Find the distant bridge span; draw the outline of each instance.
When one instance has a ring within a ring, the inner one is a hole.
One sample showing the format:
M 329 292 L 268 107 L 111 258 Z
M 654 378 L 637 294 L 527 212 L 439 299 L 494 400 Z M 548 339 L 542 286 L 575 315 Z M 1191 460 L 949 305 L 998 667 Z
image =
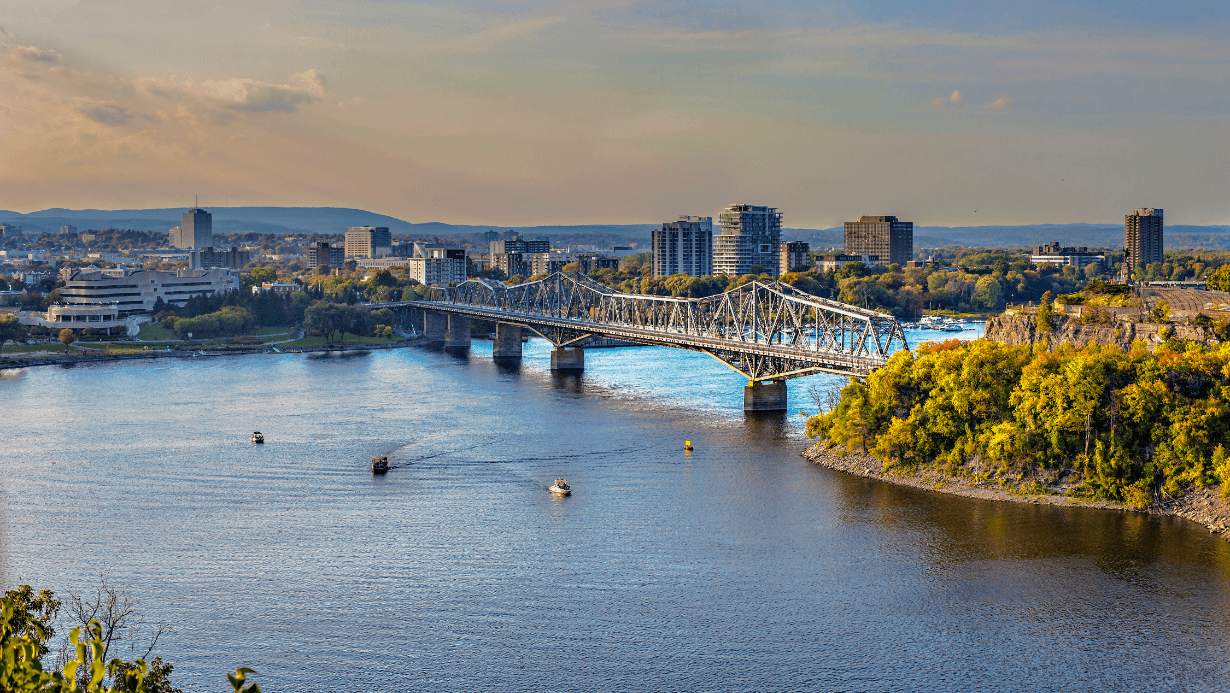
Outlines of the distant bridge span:
M 528 329 L 553 343 L 552 370 L 583 370 L 585 345 L 607 338 L 707 353 L 750 381 L 745 390 L 745 410 L 785 410 L 785 379 L 823 373 L 861 377 L 884 365 L 896 347 L 908 348 L 902 327 L 891 315 L 809 295 L 779 281 L 753 281 L 719 295 L 694 299 L 622 294 L 579 274 L 555 273 L 541 280 L 510 287 L 495 280 L 470 280 L 456 286 L 432 288 L 427 300 L 375 304 L 371 307 L 423 313 L 423 332 L 428 341 L 463 349 L 470 344 L 469 318 L 497 323 L 494 357 L 501 360 L 521 358 L 521 328 Z

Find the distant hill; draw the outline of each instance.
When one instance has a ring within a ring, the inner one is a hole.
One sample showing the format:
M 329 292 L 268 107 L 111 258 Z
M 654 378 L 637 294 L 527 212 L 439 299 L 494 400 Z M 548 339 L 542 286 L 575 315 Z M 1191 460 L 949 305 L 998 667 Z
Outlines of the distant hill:
M 275 234 L 298 233 L 337 234 L 352 226 L 387 226 L 394 235 L 425 236 L 453 236 L 491 231 L 516 230 L 528 236 L 548 236 L 601 234 L 647 240 L 652 224 L 543 226 L 473 225 L 457 225 L 437 222 L 415 223 L 363 210 L 343 208 L 275 207 L 206 208 L 213 214 L 214 229 L 221 233 L 266 233 Z M 180 224 L 180 216 L 186 208 L 123 210 L 74 210 L 55 208 L 24 214 L 0 210 L 0 223 L 10 223 L 20 226 L 27 232 L 57 232 L 61 226 L 72 225 L 80 230 L 114 228 L 162 232 Z
M 214 229 L 221 233 L 252 233 L 280 234 L 299 233 L 340 234 L 349 226 L 388 226 L 394 235 L 417 237 L 464 237 L 490 230 L 515 230 L 528 237 L 548 237 L 560 244 L 637 242 L 646 246 L 655 224 L 518 226 L 514 225 L 459 225 L 436 222 L 411 222 L 359 209 L 323 207 L 228 207 L 208 209 L 214 214 Z M 977 247 L 1031 246 L 1053 241 L 1068 245 L 1121 249 L 1124 229 L 1120 224 L 1068 224 L 1002 225 L 966 227 L 915 226 L 915 248 L 961 245 Z M 0 210 L 0 223 L 13 223 L 28 232 L 53 232 L 68 224 L 80 230 L 114 228 L 163 232 L 179 223 L 184 208 L 124 210 L 74 210 L 55 208 L 24 214 Z M 1230 249 L 1230 226 L 1199 226 L 1175 225 L 1166 227 L 1166 247 L 1173 248 Z M 823 229 L 783 229 L 783 240 L 806 240 L 817 250 L 843 247 L 842 227 Z

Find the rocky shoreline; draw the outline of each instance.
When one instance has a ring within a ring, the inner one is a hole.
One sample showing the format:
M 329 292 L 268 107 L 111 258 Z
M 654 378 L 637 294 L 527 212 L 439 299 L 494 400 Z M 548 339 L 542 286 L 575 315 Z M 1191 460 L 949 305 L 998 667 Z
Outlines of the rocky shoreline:
M 1053 492 L 1035 493 L 1003 487 L 996 481 L 978 482 L 972 479 L 947 475 L 931 469 L 921 468 L 914 472 L 893 470 L 883 471 L 883 463 L 868 455 L 853 453 L 842 455 L 818 442 L 801 454 L 811 462 L 842 472 L 904 486 L 984 500 L 1070 507 L 1081 507 L 1177 516 L 1199 523 L 1225 540 L 1230 541 L 1230 506 L 1215 488 L 1193 489 L 1178 499 L 1160 502 L 1143 511 L 1121 503 L 1072 497 Z

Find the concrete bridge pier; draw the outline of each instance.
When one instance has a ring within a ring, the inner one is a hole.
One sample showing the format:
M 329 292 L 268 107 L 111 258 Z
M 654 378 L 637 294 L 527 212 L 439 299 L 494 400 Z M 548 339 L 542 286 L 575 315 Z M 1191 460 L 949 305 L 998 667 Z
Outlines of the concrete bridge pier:
M 580 347 L 556 347 L 551 353 L 551 357 L 550 370 L 560 372 L 579 372 L 584 370 L 584 349 Z
M 752 412 L 786 411 L 787 407 L 787 387 L 784 379 L 774 381 L 750 381 L 744 389 L 744 412 Z
M 445 342 L 445 348 L 452 350 L 468 350 L 471 345 L 471 338 L 470 321 L 468 316 L 449 313 L 447 317 L 447 338 Z
M 522 329 L 520 326 L 501 323 L 496 323 L 495 338 L 493 346 L 493 359 L 499 361 L 519 361 L 523 355 Z
M 429 310 L 424 312 L 424 338 L 427 343 L 444 344 L 447 338 L 449 319 L 448 314 L 438 311 L 433 311 Z

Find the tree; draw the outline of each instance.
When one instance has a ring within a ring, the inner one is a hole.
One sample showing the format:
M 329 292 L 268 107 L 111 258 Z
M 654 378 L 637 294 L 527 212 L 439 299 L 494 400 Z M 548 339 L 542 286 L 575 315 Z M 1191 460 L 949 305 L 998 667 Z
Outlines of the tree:
M 1230 263 L 1220 267 L 1208 276 L 1208 289 L 1217 291 L 1230 292 Z
M 64 345 L 66 354 L 67 354 L 69 345 L 76 341 L 76 333 L 70 328 L 66 328 L 61 330 L 58 336 L 58 340 Z
M 33 637 L 37 635 L 40 656 L 49 653 L 45 642 L 55 636 L 55 630 L 50 624 L 56 617 L 63 604 L 54 597 L 54 593 L 45 589 L 35 593 L 31 585 L 21 585 L 18 589 L 6 591 L 3 597 L 4 603 L 11 603 L 15 607 L 9 624 L 17 635 Z M 41 624 L 42 632 L 38 632 Z
M 1054 295 L 1048 290 L 1042 296 L 1037 316 L 1037 331 L 1041 333 L 1049 333 L 1053 328 L 1053 311 Z
M 251 281 L 254 285 L 258 285 L 264 282 L 272 282 L 276 280 L 277 274 L 276 270 L 272 268 L 263 267 L 259 267 L 251 270 L 249 274 Z
M 61 604 L 48 589 L 36 593 L 30 586 L 24 585 L 17 589 L 6 592 L 0 602 L 0 691 L 28 693 L 181 693 L 170 684 L 172 665 L 156 657 L 150 665 L 141 658 L 130 663 L 118 658 L 106 660 L 103 624 L 95 619 L 72 629 L 64 643 L 64 654 L 53 671 L 44 671 L 42 657 L 47 651 L 46 644 L 56 633 L 51 625 Z M 257 683 L 247 681 L 247 676 L 257 672 L 243 666 L 227 677 L 235 693 L 261 693 Z
M 1163 301 L 1159 301 L 1155 306 L 1150 313 L 1150 318 L 1152 322 L 1166 324 L 1171 322 L 1171 310 L 1167 302 Z
M 16 342 L 23 340 L 27 333 L 27 329 L 14 315 L 0 315 L 0 353 L 2 353 L 4 343 L 9 340 Z
M 987 309 L 994 309 L 1000 307 L 1003 301 L 1003 289 L 999 281 L 992 276 L 984 276 L 976 282 L 974 297 L 974 302 L 981 307 Z

